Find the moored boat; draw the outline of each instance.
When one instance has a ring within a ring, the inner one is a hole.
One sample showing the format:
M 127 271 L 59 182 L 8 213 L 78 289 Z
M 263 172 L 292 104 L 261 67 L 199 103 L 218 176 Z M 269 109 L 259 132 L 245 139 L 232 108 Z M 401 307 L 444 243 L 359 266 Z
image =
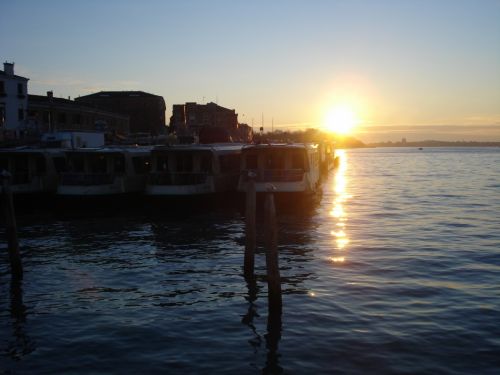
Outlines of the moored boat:
M 58 196 L 109 196 L 143 192 L 149 168 L 150 158 L 150 147 L 116 147 L 110 146 L 99 148 L 84 148 L 66 151 L 67 169 L 61 176 L 57 192 Z
M 191 144 L 186 145 L 156 146 L 151 153 L 152 169 L 149 176 L 145 191 L 148 196 L 189 196 L 220 193 L 235 191 L 238 183 L 241 152 L 243 144 Z
M 271 188 L 276 193 L 299 193 L 308 195 L 317 192 L 319 188 L 320 178 L 320 156 L 317 144 L 263 144 L 244 146 L 241 161 L 241 172 L 238 187 L 238 191 L 245 192 L 249 178 L 253 178 L 255 183 L 256 192 L 264 192 Z
M 55 193 L 57 189 L 58 179 L 58 174 L 62 172 L 66 166 L 64 151 L 59 149 L 24 147 L 9 149 L 0 149 L 0 170 L 7 170 L 11 175 L 11 189 L 14 195 L 49 194 Z

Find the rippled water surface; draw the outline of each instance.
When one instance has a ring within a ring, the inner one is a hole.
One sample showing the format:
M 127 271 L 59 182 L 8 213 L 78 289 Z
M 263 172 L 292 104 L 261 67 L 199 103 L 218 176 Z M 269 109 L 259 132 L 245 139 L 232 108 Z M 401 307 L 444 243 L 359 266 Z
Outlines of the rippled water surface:
M 467 149 L 429 148 L 345 150 L 339 169 L 324 182 L 321 199 L 297 210 L 278 208 L 279 254 L 283 293 L 283 311 L 280 335 L 267 335 L 267 289 L 263 238 L 259 235 L 256 262 L 257 284 L 248 286 L 242 275 L 245 225 L 241 211 L 232 207 L 184 212 L 178 209 L 152 214 L 147 210 L 122 210 L 96 215 L 71 215 L 30 210 L 18 213 L 18 226 L 25 273 L 22 284 L 11 282 L 5 240 L 1 244 L 0 269 L 0 372 L 48 374 L 59 373 L 182 373 L 252 374 L 264 372 L 305 374 L 360 373 L 500 374 L 500 148 Z M 264 229 L 259 216 L 259 233 Z M 5 238 L 3 224 L 0 235 Z

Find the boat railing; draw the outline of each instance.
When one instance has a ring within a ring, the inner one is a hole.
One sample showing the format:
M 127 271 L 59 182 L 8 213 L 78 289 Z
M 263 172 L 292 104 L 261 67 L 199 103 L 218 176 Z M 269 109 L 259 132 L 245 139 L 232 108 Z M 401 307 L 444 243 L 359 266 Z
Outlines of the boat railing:
M 180 172 L 173 173 L 165 172 L 158 173 L 150 173 L 148 179 L 149 184 L 154 185 L 193 185 L 205 183 L 207 179 L 207 173 Z
M 99 185 L 103 185 L 112 184 L 114 180 L 115 176 L 113 174 L 101 173 L 63 173 L 61 176 L 61 185 L 80 185 L 84 186 Z
M 245 182 L 248 181 L 248 177 L 249 173 L 253 173 L 255 177 L 255 182 L 298 182 L 302 181 L 304 173 L 303 169 L 267 169 L 263 170 L 243 170 L 241 173 Z

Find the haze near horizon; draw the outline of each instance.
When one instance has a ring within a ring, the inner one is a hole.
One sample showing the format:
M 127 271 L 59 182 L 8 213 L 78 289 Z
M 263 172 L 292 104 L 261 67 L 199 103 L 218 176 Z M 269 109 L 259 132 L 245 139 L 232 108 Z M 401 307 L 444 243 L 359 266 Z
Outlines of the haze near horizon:
M 470 1 L 285 1 L 266 2 L 220 1 L 147 2 L 115 1 L 100 2 L 92 0 L 80 3 L 60 1 L 25 1 L 4 3 L 0 16 L 0 59 L 15 62 L 16 74 L 29 77 L 29 93 L 40 94 L 52 89 L 56 96 L 73 98 L 102 90 L 141 90 L 163 96 L 167 104 L 167 118 L 173 104 L 195 101 L 202 103 L 212 101 L 239 112 L 239 121 L 258 127 L 263 124 L 266 129 L 296 130 L 313 127 L 350 134 L 366 142 L 409 139 L 500 141 L 500 1 Z

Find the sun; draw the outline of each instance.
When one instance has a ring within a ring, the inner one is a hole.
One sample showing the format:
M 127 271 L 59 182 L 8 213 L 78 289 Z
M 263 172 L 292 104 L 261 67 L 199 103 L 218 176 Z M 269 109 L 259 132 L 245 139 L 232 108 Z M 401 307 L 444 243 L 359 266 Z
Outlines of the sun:
M 344 135 L 349 134 L 353 129 L 359 122 L 359 119 L 356 113 L 348 106 L 337 106 L 332 108 L 326 113 L 324 121 L 324 127 L 328 130 L 337 134 Z

